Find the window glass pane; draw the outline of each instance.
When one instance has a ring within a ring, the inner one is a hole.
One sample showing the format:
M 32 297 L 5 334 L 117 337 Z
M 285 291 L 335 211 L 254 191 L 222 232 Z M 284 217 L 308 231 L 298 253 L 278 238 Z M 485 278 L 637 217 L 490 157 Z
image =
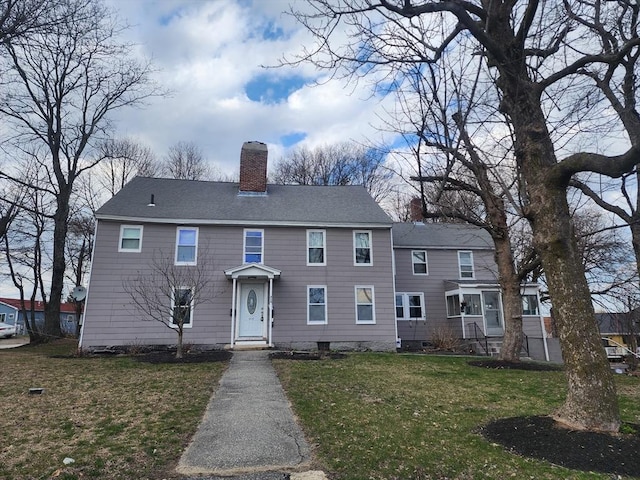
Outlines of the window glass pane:
M 324 237 L 323 232 L 309 232 L 309 247 L 323 247 L 324 245 Z
M 370 234 L 367 232 L 359 232 L 355 234 L 355 260 L 356 264 L 371 264 L 371 257 Z
M 324 263 L 324 249 L 320 248 L 310 248 L 309 251 L 309 263 Z
M 361 232 L 361 233 L 357 233 L 355 234 L 356 242 L 356 247 L 359 248 L 369 248 L 370 246 L 369 232 Z
M 455 316 L 460 315 L 460 304 L 458 295 L 451 295 L 446 297 L 447 303 L 447 316 Z
M 176 289 L 174 293 L 173 324 L 179 324 L 181 319 L 184 326 L 191 323 L 191 313 L 192 289 Z
M 409 303 L 409 314 L 410 318 L 422 318 L 422 297 L 419 295 L 408 295 Z
M 538 315 L 538 303 L 536 295 L 525 295 L 521 298 L 523 298 L 523 315 Z
M 262 231 L 245 231 L 245 263 L 262 263 Z
M 360 303 L 372 303 L 372 292 L 371 288 L 358 288 L 357 291 L 357 302 Z
M 309 305 L 309 322 L 325 322 L 325 305 Z
M 121 248 L 124 249 L 133 249 L 137 250 L 139 247 L 139 240 L 140 239 L 136 238 L 131 239 L 123 238 Z
M 465 314 L 472 315 L 482 315 L 481 298 L 480 294 L 465 294 L 462 300 L 466 303 L 465 308 Z
M 404 316 L 403 295 L 396 295 L 395 298 L 396 314 L 396 318 L 404 318 Z
M 176 261 L 182 263 L 188 263 L 195 262 L 196 258 L 196 251 L 197 233 L 196 229 L 187 229 L 178 229 L 178 244 L 176 254 Z
M 141 227 L 123 227 L 121 235 L 121 243 L 120 248 L 123 250 L 140 250 Z
M 178 246 L 177 255 L 177 262 L 191 262 L 195 261 L 195 246 Z
M 367 321 L 373 321 L 373 306 L 371 305 L 358 305 L 357 309 L 358 313 L 358 321 L 362 322 Z
M 124 227 L 122 235 L 123 239 L 139 239 L 140 235 L 140 229 L 138 228 L 134 228 Z
M 324 304 L 324 288 L 309 288 L 309 303 L 312 304 Z

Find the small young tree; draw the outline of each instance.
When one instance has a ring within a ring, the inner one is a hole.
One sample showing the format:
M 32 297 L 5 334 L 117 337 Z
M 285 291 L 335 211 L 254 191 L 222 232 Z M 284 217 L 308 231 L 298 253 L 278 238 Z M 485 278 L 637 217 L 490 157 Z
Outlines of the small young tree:
M 145 320 L 158 322 L 175 331 L 177 335 L 177 343 L 176 358 L 181 359 L 183 355 L 183 336 L 185 326 L 191 323 L 192 316 L 197 307 L 209 301 L 214 295 L 213 288 L 214 284 L 212 273 L 206 259 L 211 257 L 201 250 L 197 265 L 183 266 L 174 264 L 173 256 L 160 251 L 155 252 L 148 268 L 124 280 L 123 284 L 125 292 L 129 294 L 136 311 Z

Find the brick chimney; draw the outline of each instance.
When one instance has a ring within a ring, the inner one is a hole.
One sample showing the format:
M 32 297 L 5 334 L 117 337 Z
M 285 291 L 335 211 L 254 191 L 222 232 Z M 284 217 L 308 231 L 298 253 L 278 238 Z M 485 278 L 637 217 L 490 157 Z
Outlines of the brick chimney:
M 425 219 L 423 217 L 422 206 L 422 202 L 419 197 L 415 197 L 411 199 L 409 207 L 410 211 L 410 222 L 421 222 Z
M 265 194 L 267 190 L 267 159 L 268 153 L 266 144 L 256 141 L 250 141 L 244 143 L 242 147 L 240 161 L 240 182 L 239 189 L 240 193 L 260 193 Z

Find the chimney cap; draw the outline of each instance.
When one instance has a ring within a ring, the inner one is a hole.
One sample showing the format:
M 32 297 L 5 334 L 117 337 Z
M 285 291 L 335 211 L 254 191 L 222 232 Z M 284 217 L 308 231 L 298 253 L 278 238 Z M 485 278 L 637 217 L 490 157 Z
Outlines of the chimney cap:
M 267 150 L 267 146 L 265 143 L 258 141 L 247 141 L 243 143 L 242 149 L 248 149 L 265 151 Z

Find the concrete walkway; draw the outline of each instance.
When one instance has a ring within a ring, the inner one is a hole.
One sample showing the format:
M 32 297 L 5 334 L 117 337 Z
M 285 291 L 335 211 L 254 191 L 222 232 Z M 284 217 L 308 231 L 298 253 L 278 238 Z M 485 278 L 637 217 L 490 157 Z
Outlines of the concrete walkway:
M 308 469 L 310 461 L 310 450 L 301 430 L 297 424 L 279 381 L 268 357 L 269 351 L 236 351 L 209 404 L 201 424 L 179 463 L 177 469 L 178 473 L 185 475 L 213 475 L 224 476 L 237 475 L 241 478 L 289 478 L 284 472 L 301 471 Z M 324 475 L 311 477 L 304 473 L 304 478 L 325 478 Z

